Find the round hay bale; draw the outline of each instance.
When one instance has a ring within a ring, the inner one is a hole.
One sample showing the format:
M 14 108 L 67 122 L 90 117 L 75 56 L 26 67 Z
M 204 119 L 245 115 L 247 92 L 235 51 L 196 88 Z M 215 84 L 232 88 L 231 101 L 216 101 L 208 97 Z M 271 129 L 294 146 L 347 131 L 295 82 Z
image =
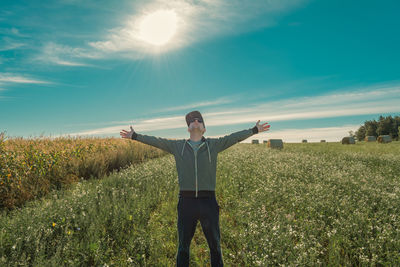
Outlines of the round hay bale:
M 342 144 L 355 144 L 355 141 L 354 137 L 350 136 L 351 137 L 343 137 L 342 140 Z
M 273 149 L 283 149 L 283 143 L 282 139 L 269 139 L 267 145 L 269 147 Z
M 252 140 L 252 144 L 259 144 L 259 140 Z
M 366 136 L 364 140 L 367 142 L 375 142 L 376 141 L 376 137 L 374 136 Z
M 304 139 L 303 138 L 302 143 L 307 143 L 307 141 L 308 140 Z
M 377 141 L 380 143 L 388 143 L 392 142 L 392 139 L 390 135 L 379 135 Z

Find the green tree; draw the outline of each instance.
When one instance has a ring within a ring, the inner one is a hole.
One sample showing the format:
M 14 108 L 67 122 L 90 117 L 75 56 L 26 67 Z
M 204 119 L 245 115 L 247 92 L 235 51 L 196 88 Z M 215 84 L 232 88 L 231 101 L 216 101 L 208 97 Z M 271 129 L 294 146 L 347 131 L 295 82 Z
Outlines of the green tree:
M 365 126 L 362 125 L 355 133 L 355 135 L 358 141 L 361 141 L 365 139 L 366 134 L 366 130 Z
M 359 141 L 363 140 L 367 136 L 373 136 L 377 137 L 380 135 L 390 135 L 394 139 L 399 140 L 400 128 L 400 116 L 394 116 L 396 117 L 389 116 L 385 117 L 380 115 L 378 121 L 374 120 L 369 120 L 364 122 L 364 125 L 360 126 L 360 128 L 354 134 L 357 139 Z M 351 130 L 350 134 L 351 135 L 354 133 Z
M 366 131 L 366 136 L 373 136 L 377 137 L 378 136 L 377 133 L 378 124 L 377 121 L 373 120 L 374 121 L 366 121 L 364 124 Z
M 398 126 L 397 139 L 398 140 L 399 140 L 400 128 L 400 126 Z
M 380 135 L 389 135 L 393 136 L 394 133 L 393 128 L 392 130 L 394 120 L 393 119 L 391 116 L 386 117 L 380 116 L 379 119 L 378 126 L 376 130 L 377 134 Z
M 394 133 L 393 138 L 397 138 L 395 139 L 399 140 L 400 130 L 400 116 L 395 116 L 393 120 L 394 120 L 393 125 Z

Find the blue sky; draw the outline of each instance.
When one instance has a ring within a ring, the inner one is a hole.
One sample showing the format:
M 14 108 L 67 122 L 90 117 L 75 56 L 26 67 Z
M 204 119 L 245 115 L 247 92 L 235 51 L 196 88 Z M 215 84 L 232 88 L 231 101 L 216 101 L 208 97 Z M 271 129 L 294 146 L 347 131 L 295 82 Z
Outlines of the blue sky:
M 203 115 L 207 129 L 206 136 L 214 137 L 253 127 L 257 120 L 271 123 L 271 131 L 251 137 L 263 140 L 279 137 L 288 142 L 299 142 L 303 139 L 338 141 L 351 130 L 356 130 L 365 120 L 377 119 L 379 115 L 400 115 L 400 22 L 398 18 L 399 1 L 324 1 L 280 0 L 258 1 L 254 0 L 144 1 L 67 0 L 57 1 L 4 1 L 0 2 L 0 131 L 6 131 L 7 136 L 21 136 L 25 137 L 70 135 L 119 136 L 119 131 L 132 125 L 137 132 L 169 138 L 189 138 L 184 118 L 188 111 L 199 110 Z M 149 37 L 145 23 L 162 13 L 167 15 L 167 20 L 153 23 L 151 34 L 169 34 L 161 45 Z

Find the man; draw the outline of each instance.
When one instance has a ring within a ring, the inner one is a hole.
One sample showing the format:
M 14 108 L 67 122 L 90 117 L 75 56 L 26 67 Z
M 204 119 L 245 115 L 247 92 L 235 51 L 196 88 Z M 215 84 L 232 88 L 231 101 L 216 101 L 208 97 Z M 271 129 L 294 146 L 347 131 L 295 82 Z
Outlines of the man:
M 261 132 L 268 131 L 271 126 L 266 123 L 259 125 L 260 119 L 253 128 L 244 130 L 219 138 L 206 138 L 203 136 L 206 131 L 204 121 L 199 111 L 192 111 L 186 115 L 186 121 L 190 135 L 190 139 L 184 140 L 172 140 L 139 134 L 135 132 L 131 125 L 130 131 L 122 130 L 120 133 L 121 137 L 135 140 L 161 149 L 174 155 L 178 174 L 178 178 L 180 190 L 178 205 L 178 235 L 179 241 L 177 257 L 177 266 L 189 266 L 189 252 L 190 244 L 194 234 L 198 220 L 200 221 L 202 228 L 210 249 L 211 261 L 211 266 L 223 266 L 222 254 L 220 244 L 219 211 L 219 207 L 215 197 L 217 158 L 218 153 L 243 140 L 257 133 Z

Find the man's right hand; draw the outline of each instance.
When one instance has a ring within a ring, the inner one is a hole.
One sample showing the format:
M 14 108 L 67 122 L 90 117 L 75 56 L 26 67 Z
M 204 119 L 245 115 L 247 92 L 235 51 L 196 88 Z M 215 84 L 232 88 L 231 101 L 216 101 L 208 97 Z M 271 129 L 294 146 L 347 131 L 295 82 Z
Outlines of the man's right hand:
M 129 131 L 123 130 L 121 131 L 120 134 L 122 138 L 131 139 L 132 139 L 132 136 L 134 132 L 134 128 L 133 130 L 132 126 L 130 126 L 131 131 L 127 132 Z

